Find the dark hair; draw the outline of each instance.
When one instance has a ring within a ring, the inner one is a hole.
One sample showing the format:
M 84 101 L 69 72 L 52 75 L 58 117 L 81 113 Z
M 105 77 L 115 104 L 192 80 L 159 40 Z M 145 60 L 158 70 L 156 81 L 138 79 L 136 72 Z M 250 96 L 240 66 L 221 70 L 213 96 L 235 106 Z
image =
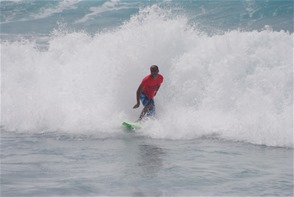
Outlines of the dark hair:
M 156 68 L 154 69 L 159 70 L 157 65 L 153 65 L 149 68 L 152 69 Z

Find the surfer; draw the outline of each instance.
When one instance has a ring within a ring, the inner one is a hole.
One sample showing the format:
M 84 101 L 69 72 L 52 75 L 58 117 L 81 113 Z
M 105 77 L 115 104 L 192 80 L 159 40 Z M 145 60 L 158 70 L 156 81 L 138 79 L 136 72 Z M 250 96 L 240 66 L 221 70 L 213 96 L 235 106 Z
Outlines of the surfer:
M 154 98 L 160 87 L 162 82 L 163 82 L 163 77 L 160 73 L 159 75 L 159 70 L 157 65 L 151 65 L 150 70 L 151 74 L 146 76 L 142 81 L 137 90 L 136 95 L 137 104 L 133 107 L 134 109 L 139 107 L 140 105 L 140 99 L 144 107 L 142 111 L 138 120 L 139 122 L 147 113 L 147 116 L 153 116 L 155 113 L 155 103 L 153 98 Z

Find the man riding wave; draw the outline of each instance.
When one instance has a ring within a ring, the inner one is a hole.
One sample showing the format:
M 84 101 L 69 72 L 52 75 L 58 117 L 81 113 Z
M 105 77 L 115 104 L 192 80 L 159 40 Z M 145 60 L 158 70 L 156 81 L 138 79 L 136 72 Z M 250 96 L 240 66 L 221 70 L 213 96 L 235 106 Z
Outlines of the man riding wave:
M 159 75 L 159 70 L 157 65 L 151 65 L 150 70 L 151 74 L 146 76 L 142 81 L 137 90 L 136 95 L 137 104 L 133 107 L 134 109 L 139 107 L 140 105 L 140 99 L 144 107 L 142 111 L 138 120 L 139 122 L 147 113 L 147 116 L 153 116 L 155 113 L 155 105 L 154 98 L 160 87 L 163 81 L 163 77 L 160 73 Z

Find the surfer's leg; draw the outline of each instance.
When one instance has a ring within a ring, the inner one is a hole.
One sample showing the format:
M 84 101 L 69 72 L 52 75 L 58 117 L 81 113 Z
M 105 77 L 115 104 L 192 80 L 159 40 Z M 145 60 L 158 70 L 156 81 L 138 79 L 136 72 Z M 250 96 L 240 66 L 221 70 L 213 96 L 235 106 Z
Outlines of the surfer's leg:
M 148 113 L 145 115 L 150 116 L 154 116 L 155 114 L 155 104 L 153 99 L 151 100 L 150 101 L 151 106 L 149 108 L 146 113 Z
M 140 96 L 141 103 L 142 103 L 144 107 L 142 111 L 138 120 L 138 121 L 142 120 L 142 119 L 145 115 L 147 112 L 147 116 L 153 115 L 155 111 L 154 101 L 152 98 L 150 101 L 146 95 L 142 93 Z
M 138 120 L 141 121 L 139 120 L 143 120 L 142 119 L 145 115 L 147 111 L 148 111 L 151 106 L 152 105 L 146 105 L 143 109 Z

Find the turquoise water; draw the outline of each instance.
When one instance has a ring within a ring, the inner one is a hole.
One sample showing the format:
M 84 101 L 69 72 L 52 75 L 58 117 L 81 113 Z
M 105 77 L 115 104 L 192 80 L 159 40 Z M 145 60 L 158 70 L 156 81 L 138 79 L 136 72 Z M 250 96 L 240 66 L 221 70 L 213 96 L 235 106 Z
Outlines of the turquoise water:
M 98 1 L 67 0 L 59 1 L 18 0 L 1 1 L 1 196 L 202 196 L 293 196 L 293 1 L 260 0 L 220 1 L 124 1 L 120 0 Z M 164 81 L 155 99 L 157 112 L 156 118 L 143 121 L 141 130 L 129 133 L 121 126 L 121 122 L 138 118 L 141 111 L 132 109 L 136 101 L 135 92 L 142 78 L 149 73 L 149 67 L 154 64 L 158 65 Z
M 10 34 L 15 33 L 15 34 L 24 33 L 29 34 L 33 33 L 48 34 L 63 23 L 69 29 L 78 31 L 82 30 L 88 32 L 95 33 L 100 30 L 114 28 L 122 24 L 141 11 L 147 8 L 156 5 L 162 9 L 170 11 L 174 16 L 178 16 L 185 15 L 188 19 L 189 23 L 198 25 L 207 31 L 217 32 L 231 30 L 239 28 L 243 30 L 262 30 L 266 25 L 271 26 L 272 29 L 278 31 L 283 30 L 293 32 L 293 1 L 287 0 L 227 0 L 223 1 L 201 0 L 186 1 L 172 0 L 168 1 L 164 0 L 132 1 L 134 0 L 113 0 L 107 1 L 103 0 L 93 1 L 82 0 L 62 1 L 52 0 L 48 1 L 34 0 L 25 0 L 5 1 L 1 0 L 1 32 Z

